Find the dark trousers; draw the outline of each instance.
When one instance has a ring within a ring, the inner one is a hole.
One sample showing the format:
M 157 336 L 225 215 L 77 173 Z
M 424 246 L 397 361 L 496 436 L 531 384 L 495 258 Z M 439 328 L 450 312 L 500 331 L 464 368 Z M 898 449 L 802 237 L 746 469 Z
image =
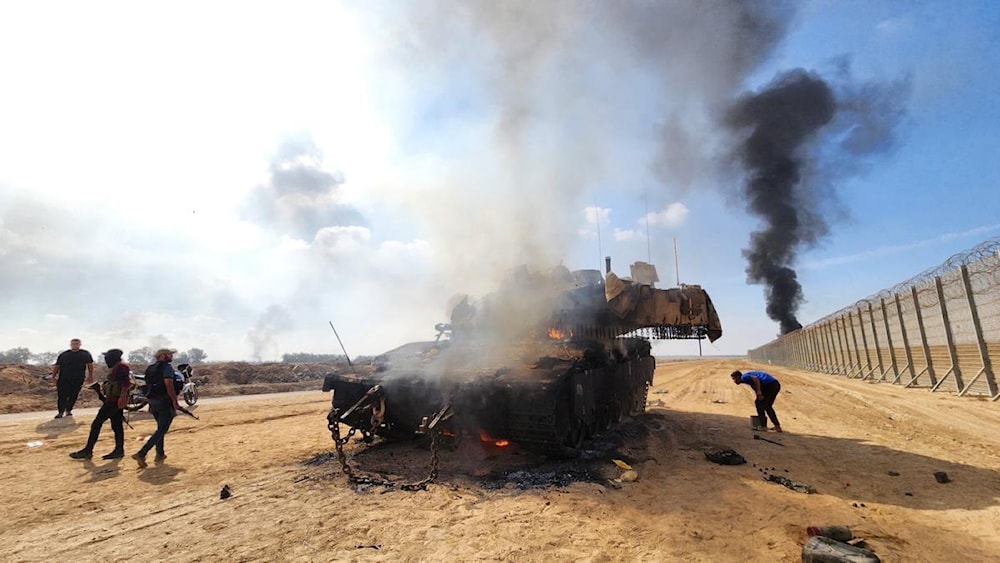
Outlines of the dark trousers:
M 781 387 L 779 382 L 771 383 L 761 384 L 761 392 L 764 398 L 755 400 L 758 418 L 762 426 L 766 426 L 765 412 L 770 419 L 775 427 L 781 426 L 773 408 L 773 405 Z
M 105 402 L 99 410 L 91 426 L 87 444 L 84 450 L 88 451 L 92 451 L 97 441 L 104 422 L 110 419 L 115 441 L 115 451 L 124 451 L 124 422 L 123 409 L 117 407 L 117 402 L 113 403 Z
M 149 451 L 149 450 L 155 448 L 158 455 L 165 455 L 164 448 L 164 438 L 176 414 L 168 397 L 161 399 L 152 399 L 149 403 L 150 411 L 157 423 L 157 427 L 154 432 L 140 449 L 138 453 L 144 457 Z
M 75 376 L 60 374 L 57 381 L 57 405 L 59 413 L 69 412 L 73 409 L 85 379 L 84 375 Z

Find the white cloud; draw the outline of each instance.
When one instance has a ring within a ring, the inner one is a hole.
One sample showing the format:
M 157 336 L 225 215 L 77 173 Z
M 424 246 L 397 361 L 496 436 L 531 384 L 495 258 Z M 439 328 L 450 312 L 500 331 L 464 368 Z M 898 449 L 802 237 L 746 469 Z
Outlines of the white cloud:
M 646 239 L 646 234 L 635 229 L 627 229 L 615 228 L 613 231 L 614 239 L 619 242 L 624 242 L 644 240 Z
M 663 225 L 673 227 L 680 226 L 684 222 L 690 210 L 682 203 L 675 202 L 668 205 L 660 211 L 648 213 L 645 218 L 649 225 Z M 640 223 L 644 222 L 641 218 Z

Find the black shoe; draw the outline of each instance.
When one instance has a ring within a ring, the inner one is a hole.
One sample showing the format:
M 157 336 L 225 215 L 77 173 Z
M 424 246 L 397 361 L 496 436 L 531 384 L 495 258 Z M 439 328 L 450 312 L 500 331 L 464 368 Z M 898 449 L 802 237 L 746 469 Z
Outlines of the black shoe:
M 124 457 L 124 452 L 121 450 L 115 450 L 101 457 L 104 460 L 108 460 L 119 459 Z
M 72 412 L 68 411 L 65 414 L 66 417 L 70 417 L 73 416 Z
M 165 461 L 167 457 L 166 454 L 156 454 L 154 458 L 154 462 L 159 463 L 161 463 Z
M 60 412 L 53 418 L 58 419 L 60 419 L 65 415 L 61 412 Z
M 88 450 L 82 450 L 70 453 L 69 456 L 74 459 L 90 459 L 92 456 L 92 452 Z

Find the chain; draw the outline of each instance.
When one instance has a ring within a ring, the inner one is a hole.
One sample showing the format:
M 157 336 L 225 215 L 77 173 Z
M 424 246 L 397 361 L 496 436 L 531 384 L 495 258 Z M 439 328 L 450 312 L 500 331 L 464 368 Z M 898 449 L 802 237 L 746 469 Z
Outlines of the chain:
M 340 416 L 339 409 L 333 408 L 328 415 L 328 427 L 335 445 L 338 461 L 341 466 L 342 471 L 352 483 L 360 485 L 379 485 L 392 488 L 397 484 L 387 480 L 355 474 L 352 467 L 348 462 L 344 447 L 359 429 L 351 427 L 345 437 L 341 438 L 339 420 Z M 439 470 L 439 441 L 440 431 L 434 431 L 431 436 L 431 469 L 429 475 L 421 481 L 400 485 L 400 490 L 412 491 L 425 490 L 427 485 L 437 478 Z

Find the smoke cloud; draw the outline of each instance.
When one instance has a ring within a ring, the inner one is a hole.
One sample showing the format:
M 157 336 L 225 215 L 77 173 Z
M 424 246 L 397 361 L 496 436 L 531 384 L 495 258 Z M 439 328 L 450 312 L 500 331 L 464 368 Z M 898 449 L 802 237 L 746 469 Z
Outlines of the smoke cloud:
M 290 313 L 282 306 L 271 304 L 259 317 L 254 327 L 249 330 L 246 338 L 252 347 L 251 357 L 256 361 L 261 361 L 266 352 L 270 352 L 277 349 L 275 337 L 279 334 L 292 329 L 294 324 Z
M 841 64 L 839 93 L 816 73 L 800 69 L 784 72 L 758 91 L 740 96 L 727 111 L 724 123 L 736 132 L 738 140 L 732 155 L 744 171 L 743 192 L 749 211 L 764 221 L 763 228 L 751 233 L 749 248 L 744 250 L 748 283 L 765 285 L 766 311 L 769 317 L 779 323 L 781 335 L 802 328 L 795 314 L 805 297 L 794 267 L 800 250 L 813 246 L 830 231 L 829 217 L 836 217 L 837 213 L 824 213 L 824 208 L 837 204 L 834 188 L 837 181 L 863 170 L 864 156 L 889 150 L 894 145 L 894 130 L 905 114 L 905 100 L 909 91 L 909 82 L 855 84 L 850 79 L 848 65 Z
M 323 155 L 313 141 L 307 135 L 285 140 L 274 154 L 269 168 L 270 180 L 253 190 L 243 208 L 244 218 L 301 240 L 312 240 L 316 233 L 326 227 L 350 225 L 364 225 L 366 221 L 360 212 L 344 200 L 341 188 L 345 180 L 341 173 L 328 171 L 323 168 Z
M 764 220 L 764 228 L 751 234 L 750 245 L 743 253 L 748 262 L 747 273 L 749 283 L 766 284 L 766 310 L 769 317 L 779 322 L 782 334 L 802 328 L 795 315 L 802 299 L 802 289 L 792 265 L 803 242 L 812 242 L 828 228 L 822 218 L 802 209 L 802 201 L 797 191 L 803 184 L 807 145 L 815 138 L 818 130 L 832 120 L 836 107 L 832 89 L 816 75 L 797 69 L 781 75 L 759 92 L 745 96 L 736 102 L 729 113 L 728 122 L 732 127 L 747 131 L 746 139 L 737 148 L 739 158 L 748 173 L 744 188 L 750 211 Z

